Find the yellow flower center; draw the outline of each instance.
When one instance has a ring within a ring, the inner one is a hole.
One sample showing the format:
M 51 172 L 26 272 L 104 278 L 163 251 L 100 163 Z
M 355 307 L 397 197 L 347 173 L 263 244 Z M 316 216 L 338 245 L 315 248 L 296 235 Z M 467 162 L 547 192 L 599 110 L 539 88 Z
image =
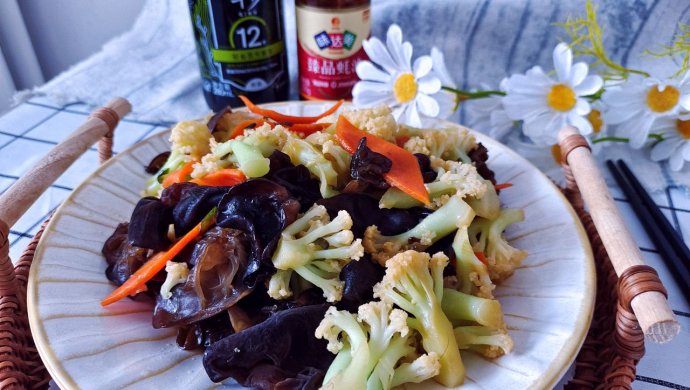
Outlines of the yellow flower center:
M 599 111 L 600 110 L 592 109 L 589 114 L 588 113 L 587 119 L 590 123 L 592 126 L 594 134 L 595 133 L 599 133 L 601 130 L 603 123 L 603 121 L 601 117 L 601 112 Z
M 647 104 L 651 111 L 659 113 L 665 112 L 671 110 L 679 102 L 680 92 L 676 87 L 666 85 L 663 90 L 659 91 L 658 85 L 655 85 L 648 89 L 647 98 Z
M 681 137 L 687 140 L 690 140 L 690 120 L 682 120 L 678 119 L 677 118 L 676 123 L 677 130 Z
M 417 84 L 414 77 L 413 73 L 402 73 L 395 81 L 393 87 L 394 96 L 399 103 L 407 103 L 415 97 L 417 93 Z
M 568 86 L 564 84 L 555 84 L 550 90 L 547 96 L 547 104 L 555 110 L 564 112 L 571 110 L 575 106 L 576 102 L 576 95 L 574 91 Z
M 551 150 L 552 156 L 557 165 L 561 165 L 562 162 L 561 157 L 561 149 L 559 145 L 560 144 L 555 144 L 551 146 Z

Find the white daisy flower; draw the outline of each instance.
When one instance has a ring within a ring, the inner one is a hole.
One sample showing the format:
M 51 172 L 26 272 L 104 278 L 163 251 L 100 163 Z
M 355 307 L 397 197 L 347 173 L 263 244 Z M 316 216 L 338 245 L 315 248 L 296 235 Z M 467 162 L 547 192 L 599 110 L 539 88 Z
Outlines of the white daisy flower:
M 438 102 L 430 96 L 438 92 L 441 88 L 441 83 L 438 77 L 431 74 L 432 60 L 430 56 L 421 56 L 411 65 L 412 53 L 413 49 L 411 43 L 402 41 L 402 31 L 398 25 L 393 24 L 389 27 L 385 46 L 377 37 L 363 41 L 364 49 L 371 61 L 360 61 L 356 68 L 357 74 L 361 80 L 354 87 L 352 92 L 354 106 L 369 107 L 384 104 L 392 107 L 394 116 L 399 122 L 416 127 L 421 127 L 421 121 L 420 114 L 430 117 L 438 117 L 440 110 Z
M 592 127 L 585 117 L 590 111 L 590 104 L 582 97 L 596 93 L 601 87 L 604 81 L 598 76 L 588 76 L 588 65 L 582 62 L 572 64 L 572 52 L 566 43 L 559 43 L 554 50 L 553 59 L 557 80 L 551 79 L 540 67 L 535 66 L 524 74 L 511 75 L 506 84 L 507 95 L 502 99 L 506 112 L 512 120 L 524 120 L 523 129 L 524 133 L 538 145 L 551 145 L 556 143 L 558 131 L 567 124 L 578 128 L 581 134 L 586 135 L 592 132 Z
M 451 76 L 446 66 L 444 55 L 438 48 L 432 47 L 430 55 L 432 60 L 432 74 L 439 78 L 442 86 L 457 89 L 457 85 Z M 431 97 L 436 99 L 440 107 L 438 116 L 441 118 L 446 118 L 452 114 L 456 110 L 458 103 L 458 96 L 454 93 L 441 89 Z
M 659 118 L 655 128 L 663 135 L 663 140 L 656 144 L 651 151 L 651 160 L 658 161 L 669 160 L 669 165 L 672 170 L 679 171 L 683 168 L 685 161 L 690 161 L 690 116 L 689 114 L 672 117 L 665 117 Z
M 631 147 L 636 148 L 642 147 L 648 139 L 648 135 L 657 118 L 675 116 L 681 108 L 690 111 L 690 71 L 680 81 L 669 79 L 664 81 L 654 78 L 645 78 L 635 75 L 631 76 L 628 81 L 616 88 L 608 90 L 603 94 L 602 99 L 610 108 L 607 112 L 607 121 L 611 124 L 618 124 L 617 135 L 629 138 Z
M 466 103 L 466 108 L 468 115 L 468 123 L 470 127 L 485 133 L 495 139 L 500 141 L 506 137 L 514 127 L 514 121 L 508 116 L 503 105 L 503 97 L 499 95 L 493 95 L 485 98 L 468 101 Z M 505 91 L 507 81 L 504 77 L 499 86 L 499 91 Z M 480 86 L 485 90 L 489 90 L 491 88 L 485 84 Z

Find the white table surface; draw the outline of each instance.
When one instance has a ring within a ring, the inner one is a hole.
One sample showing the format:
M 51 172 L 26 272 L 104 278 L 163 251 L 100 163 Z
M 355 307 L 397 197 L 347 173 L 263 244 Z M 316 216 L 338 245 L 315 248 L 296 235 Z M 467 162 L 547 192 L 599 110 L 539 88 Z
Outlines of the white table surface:
M 82 104 L 72 104 L 60 107 L 43 98 L 33 98 L 0 117 L 0 193 L 7 189 L 51 148 L 84 121 L 88 115 L 88 107 Z M 669 302 L 681 325 L 681 333 L 670 343 L 662 345 L 647 342 L 647 353 L 638 365 L 637 380 L 632 387 L 636 389 L 690 389 L 690 304 L 680 293 L 669 271 L 651 241 L 638 221 L 625 197 L 617 187 L 610 187 L 613 195 L 641 249 L 647 263 L 657 270 L 669 293 Z M 16 260 L 48 214 L 54 210 L 84 178 L 98 166 L 97 152 L 93 149 L 88 151 L 64 174 L 49 189 L 10 230 L 11 257 Z M 654 194 L 653 198 L 686 241 L 690 243 L 690 198 L 679 189 L 669 189 L 664 193 Z M 124 119 L 117 128 L 113 151 L 118 152 L 158 131 L 164 130 L 170 123 L 153 123 Z

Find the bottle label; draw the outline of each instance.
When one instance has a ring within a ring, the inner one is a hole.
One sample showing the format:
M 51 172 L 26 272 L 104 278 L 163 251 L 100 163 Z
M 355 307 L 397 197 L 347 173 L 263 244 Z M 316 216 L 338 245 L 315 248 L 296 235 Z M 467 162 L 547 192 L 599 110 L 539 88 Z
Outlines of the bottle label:
M 297 24 L 300 92 L 305 99 L 331 99 L 350 98 L 352 88 L 358 80 L 355 70 L 357 62 L 368 59 L 361 43 L 370 36 L 370 7 L 366 6 L 353 9 L 342 10 L 336 9 L 321 9 L 305 6 L 296 6 L 296 12 Z
M 265 90 L 279 87 L 287 89 L 287 74 L 286 57 L 279 1 L 269 0 L 196 0 L 192 5 L 191 14 L 204 90 L 218 96 L 233 97 L 242 94 L 260 93 Z

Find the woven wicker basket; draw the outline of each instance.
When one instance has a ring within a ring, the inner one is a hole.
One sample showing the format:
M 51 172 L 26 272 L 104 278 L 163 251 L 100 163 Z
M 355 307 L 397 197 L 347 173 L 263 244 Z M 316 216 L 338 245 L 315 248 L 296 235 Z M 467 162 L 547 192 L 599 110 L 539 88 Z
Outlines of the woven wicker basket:
M 579 191 L 568 166 L 565 166 L 567 185 L 563 192 L 576 211 L 586 230 L 594 252 L 598 282 L 593 320 L 589 332 L 576 360 L 575 376 L 565 387 L 570 389 L 630 388 L 635 376 L 636 363 L 644 356 L 644 336 L 630 307 L 630 302 L 636 295 L 648 290 L 665 291 L 654 270 L 646 266 L 632 267 L 619 278 L 613 269 L 605 249 L 590 216 L 586 211 Z M 10 222 L 4 222 L 0 211 L 0 389 L 46 389 L 51 379 L 41 360 L 33 341 L 27 315 L 26 300 L 27 280 L 35 249 L 44 229 L 44 224 L 25 250 L 15 266 L 10 262 L 8 235 Z M 119 120 L 129 109 L 118 112 L 106 107 L 93 112 L 90 129 L 93 142 L 99 138 L 99 153 L 101 164 L 111 156 L 113 131 Z M 10 207 L 21 209 L 17 214 L 16 218 L 28 208 L 2 203 L 7 198 L 0 198 L 0 210 Z M 75 152 L 75 159 L 87 149 Z M 43 191 L 57 175 L 48 183 L 44 183 Z M 646 278 L 640 279 L 639 274 L 644 274 Z M 100 134 L 97 138 L 92 134 Z

